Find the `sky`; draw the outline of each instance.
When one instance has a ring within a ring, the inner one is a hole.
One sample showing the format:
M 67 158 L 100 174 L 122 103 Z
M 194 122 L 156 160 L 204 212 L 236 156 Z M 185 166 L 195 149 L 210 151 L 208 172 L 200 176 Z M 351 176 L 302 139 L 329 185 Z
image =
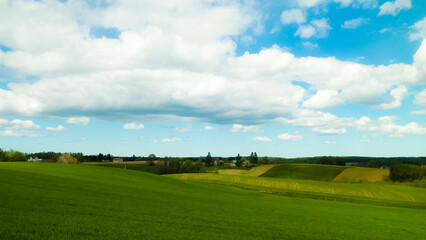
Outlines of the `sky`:
M 152 153 L 158 156 L 206 156 L 208 151 L 214 156 L 248 155 L 254 151 L 260 156 L 290 157 L 329 156 L 426 156 L 426 1 L 420 0 L 202 0 L 161 1 L 143 0 L 74 0 L 62 1 L 0 0 L 0 149 L 12 149 L 28 153 L 45 151 L 66 152 L 80 152 L 87 154 L 109 153 L 118 156 L 147 156 Z

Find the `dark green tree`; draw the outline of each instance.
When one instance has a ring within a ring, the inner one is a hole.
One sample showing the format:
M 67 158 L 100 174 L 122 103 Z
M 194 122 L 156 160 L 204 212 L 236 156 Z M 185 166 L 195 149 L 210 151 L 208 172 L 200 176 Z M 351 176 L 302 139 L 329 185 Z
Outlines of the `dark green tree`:
M 212 166 L 214 165 L 214 161 L 212 157 L 211 156 L 210 152 L 208 152 L 208 154 L 204 160 L 205 166 L 210 167 L 208 166 Z
M 235 163 L 236 167 L 241 167 L 243 163 L 242 160 L 241 156 L 240 155 L 239 153 L 236 158 Z

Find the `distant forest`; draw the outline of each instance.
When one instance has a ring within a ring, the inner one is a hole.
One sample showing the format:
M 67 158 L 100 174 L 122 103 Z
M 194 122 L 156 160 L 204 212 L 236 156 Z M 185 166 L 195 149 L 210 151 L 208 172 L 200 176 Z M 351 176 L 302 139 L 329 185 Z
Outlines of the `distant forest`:
M 263 157 L 258 157 L 256 152 L 249 154 L 251 155 L 244 156 L 236 155 L 238 156 L 224 157 L 219 157 L 211 156 L 209 152 L 206 156 L 194 157 L 158 157 L 153 154 L 146 156 L 136 156 L 134 155 L 130 157 L 118 156 L 114 156 L 110 154 L 86 155 L 79 153 L 69 153 L 73 156 L 80 162 L 100 162 L 111 161 L 115 158 L 122 158 L 124 162 L 131 161 L 166 161 L 175 160 L 184 161 L 189 160 L 195 162 L 201 160 L 205 166 L 220 166 L 226 164 L 233 163 L 238 167 L 244 166 L 249 167 L 254 165 L 265 164 L 290 163 L 326 164 L 337 165 L 365 166 L 370 167 L 388 167 L 399 164 L 403 164 L 426 165 L 426 157 L 363 157 L 351 156 L 347 157 L 329 156 L 306 157 L 300 158 Z M 56 162 L 63 153 L 53 152 L 41 152 L 37 153 L 25 154 L 29 157 L 37 157 L 46 161 Z

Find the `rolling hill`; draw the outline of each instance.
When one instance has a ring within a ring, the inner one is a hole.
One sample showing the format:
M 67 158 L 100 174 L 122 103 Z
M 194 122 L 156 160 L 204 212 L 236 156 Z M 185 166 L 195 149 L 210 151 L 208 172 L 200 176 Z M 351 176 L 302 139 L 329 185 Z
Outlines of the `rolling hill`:
M 274 166 L 269 170 L 258 176 L 261 176 L 259 177 L 277 178 L 300 179 L 304 179 L 322 181 L 330 181 L 334 179 L 340 173 L 348 167 L 342 166 L 327 165 L 311 164 L 280 164 L 275 166 Z
M 420 239 L 426 235 L 426 230 L 423 226 L 426 210 L 395 207 L 389 207 L 334 201 L 325 201 L 306 198 L 288 197 L 262 193 L 244 189 L 235 185 L 227 185 L 195 180 L 188 181 L 190 176 L 198 174 L 181 174 L 187 181 L 125 169 L 100 167 L 96 166 L 37 163 L 0 163 L 0 239 L 392 239 Z M 241 178 L 262 179 L 257 177 L 242 176 Z M 233 178 L 234 176 L 214 174 L 218 176 Z

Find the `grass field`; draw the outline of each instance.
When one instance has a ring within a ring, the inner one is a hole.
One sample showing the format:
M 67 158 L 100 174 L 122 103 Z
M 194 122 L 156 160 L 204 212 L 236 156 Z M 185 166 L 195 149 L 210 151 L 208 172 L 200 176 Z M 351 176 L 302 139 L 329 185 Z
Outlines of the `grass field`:
M 260 177 L 278 178 L 299 179 L 305 179 L 323 181 L 330 181 L 334 179 L 340 173 L 348 167 L 342 166 L 327 165 L 309 164 L 280 164 L 271 168 L 271 169 L 260 175 Z
M 331 181 L 336 182 L 378 182 L 382 181 L 388 177 L 390 172 L 390 170 L 386 169 L 370 168 L 352 167 L 344 170 Z
M 233 175 L 254 176 L 259 176 L 263 174 L 268 171 L 276 165 L 272 164 L 270 165 L 262 165 L 254 167 L 248 170 L 236 169 L 222 169 L 218 170 L 218 174 Z
M 214 174 L 208 174 L 197 173 L 195 174 L 174 174 L 166 176 L 184 180 L 189 180 L 206 181 L 238 186 L 262 192 L 309 197 L 311 198 L 328 199 L 355 202 L 361 202 L 385 205 L 391 205 L 422 208 L 426 208 L 426 188 L 417 188 L 409 186 L 385 184 L 353 184 L 297 179 L 263 178 L 244 176 L 237 176 Z
M 237 187 L 194 180 L 190 181 L 182 181 L 171 177 L 159 176 L 133 170 L 82 165 L 75 165 L 40 163 L 0 163 L 0 239 L 422 239 L 426 234 L 424 223 L 426 216 L 426 210 L 318 200 L 306 198 L 281 196 L 250 191 Z M 234 176 L 214 174 L 209 175 L 233 178 Z M 186 179 L 197 174 L 182 174 Z M 256 178 L 242 175 L 242 178 Z M 334 185 L 339 183 L 328 183 Z

